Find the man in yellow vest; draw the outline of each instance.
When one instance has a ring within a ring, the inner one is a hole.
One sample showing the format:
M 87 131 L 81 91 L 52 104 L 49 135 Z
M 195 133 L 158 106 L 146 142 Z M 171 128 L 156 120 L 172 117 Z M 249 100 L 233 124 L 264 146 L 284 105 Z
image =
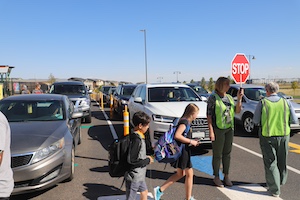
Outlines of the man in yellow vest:
M 275 197 L 279 197 L 280 193 L 280 185 L 284 185 L 287 180 L 287 163 L 288 145 L 290 137 L 290 123 L 298 123 L 298 120 L 293 109 L 292 108 L 289 101 L 277 95 L 279 88 L 278 83 L 271 82 L 265 85 L 266 93 L 266 97 L 260 100 L 257 106 L 255 111 L 253 120 L 255 125 L 259 126 L 259 131 L 260 145 L 263 156 L 264 165 L 265 171 L 265 175 L 268 191 Z

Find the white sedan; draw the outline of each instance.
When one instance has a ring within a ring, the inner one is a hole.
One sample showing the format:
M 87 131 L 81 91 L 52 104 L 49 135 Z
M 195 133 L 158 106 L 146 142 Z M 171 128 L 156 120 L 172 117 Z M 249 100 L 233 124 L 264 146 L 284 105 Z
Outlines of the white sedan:
M 186 106 L 190 103 L 195 103 L 200 109 L 197 119 L 193 121 L 191 126 L 192 134 L 192 138 L 200 139 L 202 143 L 210 143 L 207 120 L 206 116 L 207 102 L 201 101 L 199 95 L 192 89 L 188 86 L 184 84 L 179 84 L 175 83 L 173 84 L 141 84 L 137 86 L 128 102 L 128 106 L 131 125 L 132 123 L 132 117 L 135 112 L 139 111 L 143 111 L 149 115 L 152 119 L 150 123 L 149 131 L 152 144 L 153 146 L 157 139 L 164 133 L 169 129 L 170 125 L 178 123 L 176 122 L 182 115 Z

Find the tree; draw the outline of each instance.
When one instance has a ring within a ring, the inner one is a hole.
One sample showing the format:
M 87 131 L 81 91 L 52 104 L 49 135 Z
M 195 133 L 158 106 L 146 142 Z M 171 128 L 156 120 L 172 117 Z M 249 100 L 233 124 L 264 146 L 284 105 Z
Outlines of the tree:
M 195 82 L 192 78 L 190 82 L 190 83 L 194 83 Z
M 296 81 L 294 81 L 291 83 L 291 87 L 294 91 L 294 95 L 295 95 L 295 91 L 298 87 L 298 82 Z
M 56 82 L 56 78 L 54 77 L 52 73 L 51 73 L 48 78 L 49 83 L 52 84 L 55 82 Z
M 202 77 L 200 85 L 201 85 L 201 87 L 205 89 L 206 87 L 206 82 L 204 77 Z
M 226 77 L 230 80 L 230 84 L 234 84 L 235 83 L 231 76 Z
M 212 76 L 209 80 L 208 86 L 208 90 L 210 90 L 212 92 L 214 89 L 214 82 Z

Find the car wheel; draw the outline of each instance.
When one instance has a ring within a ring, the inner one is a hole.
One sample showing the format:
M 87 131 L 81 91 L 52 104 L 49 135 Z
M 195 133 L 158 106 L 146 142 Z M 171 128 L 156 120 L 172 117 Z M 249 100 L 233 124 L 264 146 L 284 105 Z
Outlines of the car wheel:
M 254 135 L 257 130 L 256 129 L 254 125 L 253 119 L 253 115 L 249 114 L 246 114 L 244 118 L 243 119 L 243 127 L 244 131 L 248 133 L 249 134 Z
M 71 152 L 71 161 L 70 166 L 71 164 L 70 169 L 70 176 L 64 181 L 68 182 L 71 181 L 74 177 L 75 168 L 74 163 L 75 165 L 75 148 L 73 144 Z
M 86 117 L 85 118 L 85 123 L 91 123 L 91 113 L 88 113 L 90 114 Z
M 78 140 L 78 145 L 81 144 L 82 140 L 81 129 L 81 127 L 79 127 L 78 133 L 79 137 L 78 135 L 79 139 Z

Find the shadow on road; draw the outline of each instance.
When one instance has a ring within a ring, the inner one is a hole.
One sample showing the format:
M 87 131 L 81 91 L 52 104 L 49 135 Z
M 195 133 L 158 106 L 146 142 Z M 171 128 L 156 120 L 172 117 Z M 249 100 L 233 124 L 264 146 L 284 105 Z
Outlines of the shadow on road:
M 125 193 L 125 192 L 114 186 L 108 185 L 99 184 L 93 183 L 87 183 L 82 185 L 85 187 L 86 192 L 83 193 L 83 197 L 84 196 L 88 199 L 92 200 L 96 200 L 99 198 L 97 197 L 103 196 L 120 195 L 124 195 Z

